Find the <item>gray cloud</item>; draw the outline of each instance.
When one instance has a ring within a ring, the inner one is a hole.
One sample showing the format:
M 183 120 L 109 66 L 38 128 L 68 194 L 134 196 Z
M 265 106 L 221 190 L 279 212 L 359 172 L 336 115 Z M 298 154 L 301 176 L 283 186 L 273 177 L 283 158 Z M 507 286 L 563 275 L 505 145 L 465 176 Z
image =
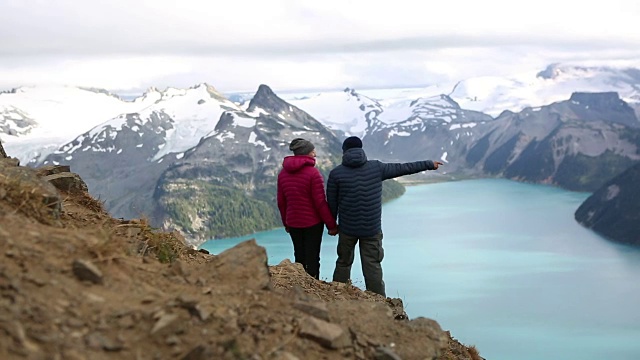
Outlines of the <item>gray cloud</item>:
M 281 0 L 277 2 L 241 0 L 231 2 L 155 0 L 151 2 L 122 0 L 99 1 L 59 0 L 53 2 L 29 0 L 0 0 L 0 88 L 45 82 L 90 85 L 125 91 L 142 89 L 148 86 L 188 86 L 205 81 L 223 89 L 254 89 L 260 82 L 284 89 L 355 86 L 360 87 L 421 85 L 427 82 L 481 75 L 502 75 L 532 68 L 540 70 L 548 63 L 562 61 L 607 63 L 622 60 L 640 65 L 640 33 L 635 29 L 640 7 L 634 0 L 609 0 L 606 7 L 596 7 L 587 0 L 580 7 L 551 0 L 532 2 L 512 2 L 496 0 L 429 3 L 429 12 L 416 11 L 414 1 L 397 0 L 393 2 L 324 0 L 314 1 Z
M 0 56 L 6 57 L 79 56 L 123 55 L 145 56 L 160 55 L 215 56 L 258 56 L 285 57 L 296 55 L 370 53 L 461 48 L 510 48 L 535 47 L 564 52 L 582 51 L 625 50 L 637 55 L 639 46 L 635 40 L 619 38 L 577 38 L 558 36 L 553 37 L 534 35 L 519 37 L 507 34 L 482 36 L 458 34 L 439 34 L 376 39 L 354 39 L 333 40 L 311 39 L 303 41 L 290 41 L 276 40 L 267 42 L 261 41 L 234 43 L 223 42 L 219 43 L 209 41 L 204 38 L 192 38 L 187 36 L 183 39 L 148 39 L 141 41 L 130 36 L 119 38 L 100 34 L 90 39 L 57 39 L 41 39 L 21 42 L 19 38 L 3 39 L 4 46 L 0 50 Z

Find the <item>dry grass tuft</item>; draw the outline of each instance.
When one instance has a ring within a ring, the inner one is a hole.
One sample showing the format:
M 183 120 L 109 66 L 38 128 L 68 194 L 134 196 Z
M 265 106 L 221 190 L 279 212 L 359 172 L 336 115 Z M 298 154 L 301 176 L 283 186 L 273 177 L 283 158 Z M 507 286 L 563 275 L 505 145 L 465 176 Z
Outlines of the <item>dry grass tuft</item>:
M 17 178 L 8 177 L 0 173 L 0 201 L 5 203 L 17 213 L 20 213 L 41 223 L 49 225 L 55 225 L 60 216 L 60 200 L 55 196 L 40 193 L 37 189 L 22 182 Z
M 106 214 L 107 212 L 104 206 L 104 203 L 94 198 L 87 193 L 82 193 L 81 195 L 77 195 L 76 202 L 81 205 L 94 212 L 99 213 Z
M 475 346 L 471 345 L 473 346 L 468 347 L 469 354 L 471 355 L 472 360 L 484 360 L 480 355 L 478 351 Z
M 438 358 L 438 360 L 485 360 L 479 353 L 475 346 L 467 346 L 462 344 L 452 337 L 449 331 L 446 331 L 447 335 L 449 339 L 448 344 L 448 348 Z
M 139 251 L 139 255 L 146 256 L 149 254 L 154 254 L 161 263 L 170 263 L 181 257 L 188 252 L 189 249 L 186 244 L 182 235 L 176 232 L 166 232 L 155 229 L 150 226 L 147 219 L 141 219 L 140 222 L 142 242 Z

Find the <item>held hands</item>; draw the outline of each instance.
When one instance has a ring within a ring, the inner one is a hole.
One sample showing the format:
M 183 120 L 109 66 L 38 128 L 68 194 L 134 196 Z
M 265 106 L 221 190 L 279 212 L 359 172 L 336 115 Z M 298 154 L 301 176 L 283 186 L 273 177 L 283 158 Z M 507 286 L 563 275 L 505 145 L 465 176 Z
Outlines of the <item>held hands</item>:
M 331 236 L 334 236 L 338 234 L 339 232 L 339 227 L 337 226 L 333 229 L 328 230 L 328 234 Z

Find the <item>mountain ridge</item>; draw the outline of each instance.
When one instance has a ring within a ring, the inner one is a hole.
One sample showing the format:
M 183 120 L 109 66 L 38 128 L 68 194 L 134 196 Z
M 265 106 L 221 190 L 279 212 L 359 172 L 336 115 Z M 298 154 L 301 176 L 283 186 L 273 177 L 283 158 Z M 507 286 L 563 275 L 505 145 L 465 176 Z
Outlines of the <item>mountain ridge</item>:
M 441 93 L 431 96 L 425 95 L 438 87 L 421 89 L 420 97 L 404 88 L 385 99 L 366 96 L 349 87 L 335 94 L 301 97 L 292 103 L 277 95 L 266 85 L 261 85 L 249 102 L 242 105 L 233 102 L 209 84 L 203 83 L 185 89 L 168 88 L 161 92 L 153 88 L 127 104 L 141 110 L 119 114 L 55 149 L 44 161 L 50 164 L 70 164 L 85 178 L 93 194 L 104 198 L 108 208 L 118 217 L 150 216 L 154 224 L 182 229 L 183 233 L 205 238 L 230 235 L 221 229 L 211 233 L 211 209 L 223 206 L 213 202 L 216 193 L 235 199 L 237 215 L 225 216 L 227 220 L 243 217 L 237 214 L 265 214 L 259 224 L 239 221 L 234 232 L 271 228 L 279 225 L 273 209 L 274 180 L 281 158 L 289 154 L 287 144 L 294 137 L 308 137 L 318 146 L 318 167 L 325 173 L 340 160 L 340 138 L 355 129 L 361 130 L 365 148 L 370 157 L 393 162 L 421 160 L 428 158 L 445 162 L 446 166 L 437 174 L 417 174 L 409 180 L 440 180 L 480 176 L 503 177 L 521 181 L 553 184 L 570 190 L 591 191 L 605 182 L 595 164 L 602 164 L 609 175 L 615 176 L 636 159 L 638 144 L 638 121 L 634 107 L 612 91 L 599 93 L 573 92 L 560 101 L 516 111 L 504 110 L 498 117 L 461 107 L 460 100 Z M 342 129 L 330 129 L 333 107 L 352 116 Z M 187 189 L 192 187 L 207 195 L 198 206 L 205 210 L 198 210 L 188 203 Z M 315 109 L 327 109 L 321 120 L 301 109 L 312 100 L 317 101 Z M 120 101 L 103 93 L 71 89 L 112 101 Z M 181 191 L 182 204 L 170 199 L 170 194 Z M 5 132 L 0 137 L 14 141 L 19 138 Z M 573 78 L 564 72 L 553 76 Z M 115 187 L 112 179 L 124 179 Z M 390 193 L 400 194 L 403 190 L 397 189 Z M 8 103 L 0 98 L 0 105 Z
M 581 204 L 574 214 L 576 221 L 587 228 L 591 229 L 602 236 L 616 242 L 636 246 L 640 245 L 640 208 L 638 200 L 640 196 L 640 189 L 638 185 L 640 181 L 640 161 L 620 174 L 606 182 Z

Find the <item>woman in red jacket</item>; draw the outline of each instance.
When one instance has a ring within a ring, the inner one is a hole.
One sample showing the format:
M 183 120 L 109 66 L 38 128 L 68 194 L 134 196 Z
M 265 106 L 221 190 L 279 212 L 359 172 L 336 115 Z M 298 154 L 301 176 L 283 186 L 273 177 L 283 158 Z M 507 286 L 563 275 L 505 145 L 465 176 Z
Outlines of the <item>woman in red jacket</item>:
M 326 200 L 323 177 L 315 166 L 315 160 L 316 154 L 314 145 L 308 140 L 297 138 L 290 143 L 289 149 L 293 151 L 294 155 L 285 157 L 283 163 L 283 168 L 278 175 L 277 192 L 277 202 L 284 227 L 291 237 L 293 243 L 295 262 L 301 263 L 308 274 L 319 280 L 320 258 L 320 250 L 323 230 L 325 223 L 330 235 L 335 235 L 339 232 L 336 220 L 331 214 Z

